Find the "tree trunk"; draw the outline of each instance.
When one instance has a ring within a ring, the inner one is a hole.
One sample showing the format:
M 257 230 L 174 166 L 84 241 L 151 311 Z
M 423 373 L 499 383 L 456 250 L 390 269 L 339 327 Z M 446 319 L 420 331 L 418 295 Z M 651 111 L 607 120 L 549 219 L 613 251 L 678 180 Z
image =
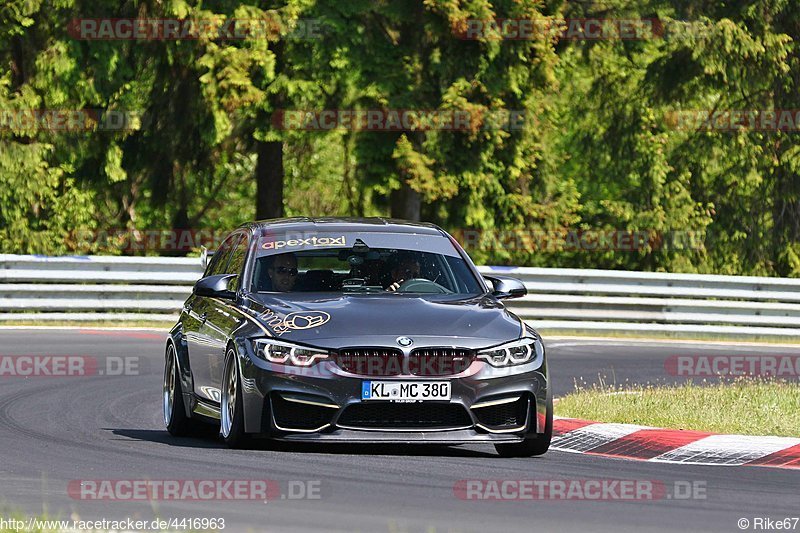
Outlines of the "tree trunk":
M 412 48 L 415 59 L 419 61 L 422 67 L 417 69 L 414 74 L 415 94 L 421 98 L 421 102 L 428 102 L 429 90 L 425 80 L 425 74 L 427 70 L 428 52 L 425 45 L 424 18 L 425 7 L 423 2 L 413 2 L 414 19 L 402 25 L 400 41 L 405 45 Z M 391 217 L 414 221 L 421 221 L 422 196 L 410 187 L 405 176 L 401 174 L 401 186 L 399 190 L 393 190 L 390 197 Z M 424 133 L 416 130 L 412 131 L 408 130 L 403 132 L 412 143 L 416 151 L 424 153 L 423 147 Z
M 391 210 L 391 217 L 414 221 L 420 221 L 421 202 L 421 198 L 419 193 L 415 191 L 404 181 L 399 190 L 392 191 L 390 200 Z
M 283 181 L 284 177 L 283 156 L 283 141 L 257 141 L 257 147 L 256 184 L 257 188 L 256 197 L 256 218 L 260 220 L 270 218 L 279 218 L 284 215 L 283 204 Z
M 283 200 L 284 178 L 283 151 L 283 140 L 278 141 L 256 141 L 257 149 L 256 184 L 256 220 L 284 217 Z M 284 62 L 284 42 L 279 40 L 272 45 L 276 65 L 275 72 L 276 77 L 282 73 Z M 273 113 L 281 109 L 284 102 L 284 93 L 269 95 L 269 104 Z

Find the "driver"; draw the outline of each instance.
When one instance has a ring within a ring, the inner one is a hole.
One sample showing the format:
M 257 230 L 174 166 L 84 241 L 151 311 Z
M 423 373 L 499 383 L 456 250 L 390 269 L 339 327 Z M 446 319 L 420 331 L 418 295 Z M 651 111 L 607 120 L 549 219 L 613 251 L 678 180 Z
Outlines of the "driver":
M 278 292 L 289 292 L 293 290 L 298 274 L 296 254 L 290 253 L 285 253 L 271 257 L 267 269 L 267 273 L 271 281 L 272 290 Z
M 390 285 L 385 290 L 395 292 L 403 282 L 410 279 L 419 278 L 421 269 L 419 262 L 414 257 L 406 255 L 399 258 L 390 272 Z

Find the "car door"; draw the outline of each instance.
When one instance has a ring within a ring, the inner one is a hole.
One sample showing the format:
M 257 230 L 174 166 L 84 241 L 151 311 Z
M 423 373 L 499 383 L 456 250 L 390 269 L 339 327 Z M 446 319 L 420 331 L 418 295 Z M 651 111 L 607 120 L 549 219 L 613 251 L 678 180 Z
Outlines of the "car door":
M 206 324 L 210 352 L 208 356 L 209 381 L 211 386 L 219 387 L 222 381 L 227 344 L 232 332 L 240 325 L 243 318 L 241 314 L 234 309 L 238 304 L 234 300 L 209 299 Z M 224 273 L 237 275 L 236 279 L 229 283 L 229 289 L 235 293 L 238 291 L 250 242 L 249 234 L 245 232 L 235 245 Z
M 214 341 L 213 328 L 208 327 L 208 317 L 213 307 L 214 299 L 195 295 L 191 301 L 191 306 L 186 310 L 188 317 L 186 331 L 187 347 L 194 384 L 194 391 L 198 398 L 219 402 L 220 398 L 220 392 L 217 383 L 211 382 L 211 366 L 215 360 L 214 356 L 215 351 L 212 345 Z M 235 233 L 225 239 L 213 257 L 203 277 L 225 273 L 235 245 L 241 237 L 241 233 Z

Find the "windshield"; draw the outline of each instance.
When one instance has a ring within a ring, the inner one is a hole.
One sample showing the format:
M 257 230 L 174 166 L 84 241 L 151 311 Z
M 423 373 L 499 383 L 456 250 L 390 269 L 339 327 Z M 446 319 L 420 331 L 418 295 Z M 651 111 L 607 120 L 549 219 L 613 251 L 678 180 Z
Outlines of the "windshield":
M 480 294 L 485 290 L 451 242 L 445 236 L 376 233 L 370 232 L 358 234 L 341 233 L 337 234 L 316 233 L 305 235 L 269 235 L 260 239 L 253 273 L 252 290 L 256 292 L 320 292 L 371 293 Z

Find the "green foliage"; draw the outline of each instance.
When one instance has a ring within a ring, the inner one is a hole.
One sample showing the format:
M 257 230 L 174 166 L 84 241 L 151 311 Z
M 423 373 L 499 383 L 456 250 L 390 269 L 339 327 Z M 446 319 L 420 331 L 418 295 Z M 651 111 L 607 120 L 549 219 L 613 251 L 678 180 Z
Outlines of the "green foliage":
M 257 145 L 264 141 L 282 141 L 284 148 L 284 207 L 287 215 L 389 215 L 405 202 L 419 202 L 420 216 L 455 232 L 482 230 L 491 237 L 468 251 L 481 263 L 800 276 L 800 145 L 797 131 L 708 131 L 676 127 L 675 116 L 696 110 L 800 109 L 800 12 L 792 0 L 714 2 L 669 0 L 544 3 L 533 0 L 402 0 L 391 2 L 311 0 L 194 2 L 144 0 L 121 5 L 113 14 L 102 0 L 7 0 L 0 10 L 0 251 L 10 253 L 121 252 L 112 248 L 78 246 L 74 232 L 95 229 L 229 229 L 255 216 Z M 241 40 L 202 35 L 198 39 L 81 41 L 69 36 L 66 23 L 76 17 L 110 17 L 266 20 L 285 29 L 312 20 L 320 32 L 304 38 L 285 32 Z M 527 40 L 459 39 L 457 34 L 473 19 L 524 18 L 545 21 L 590 18 L 658 20 L 664 32 L 651 39 L 561 40 L 546 31 Z M 278 111 L 383 109 L 470 113 L 469 127 L 454 131 L 409 127 L 401 131 L 285 131 L 270 120 Z M 631 251 L 504 245 L 491 235 L 552 235 L 569 231 L 639 232 L 648 235 L 647 245 Z M 15 111 L 109 109 L 142 117 L 123 130 L 54 131 L 15 118 Z M 510 112 L 525 119 L 513 127 L 496 125 L 496 118 Z
M 58 144 L 65 142 L 56 135 L 41 132 L 31 111 L 62 103 L 66 99 L 63 86 L 48 86 L 45 80 L 68 71 L 75 66 L 61 46 L 48 33 L 53 21 L 39 11 L 44 8 L 37 2 L 14 0 L 0 8 L 0 57 L 12 59 L 11 68 L 0 74 L 0 248 L 3 252 L 60 254 L 68 251 L 65 242 L 73 225 L 91 225 L 93 221 L 91 213 L 92 192 L 78 187 L 72 177 L 73 165 L 57 156 Z M 42 19 L 40 31 L 33 31 L 34 17 Z M 38 68 L 46 63 L 48 68 Z

